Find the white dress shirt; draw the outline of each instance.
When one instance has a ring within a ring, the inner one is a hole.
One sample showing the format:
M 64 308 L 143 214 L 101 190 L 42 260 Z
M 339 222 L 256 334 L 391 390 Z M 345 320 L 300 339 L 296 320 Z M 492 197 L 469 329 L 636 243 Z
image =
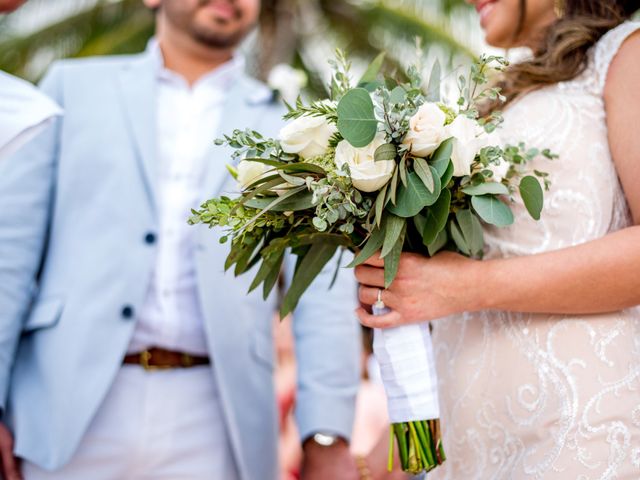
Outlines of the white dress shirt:
M 157 182 L 157 200 L 160 230 L 157 234 L 157 256 L 147 297 L 139 312 L 135 331 L 128 352 L 136 353 L 152 346 L 194 354 L 207 355 L 208 351 L 197 285 L 194 251 L 196 228 L 186 223 L 190 213 L 210 191 L 203 192 L 202 180 L 207 170 L 207 163 L 215 158 L 215 139 L 220 124 L 225 92 L 244 70 L 244 61 L 237 57 L 204 76 L 191 86 L 180 76 L 165 68 L 160 48 L 155 42 L 149 47 L 157 58 L 157 147 L 158 175 Z
M 9 156 L 34 137 L 55 117 L 62 114 L 62 110 L 50 99 L 29 83 L 0 71 L 0 159 Z

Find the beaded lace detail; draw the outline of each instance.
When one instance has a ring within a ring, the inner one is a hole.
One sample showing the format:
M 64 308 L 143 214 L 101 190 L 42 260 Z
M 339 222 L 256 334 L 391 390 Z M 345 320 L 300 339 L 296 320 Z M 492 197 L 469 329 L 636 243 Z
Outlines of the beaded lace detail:
M 576 316 L 525 314 L 487 311 L 433 321 L 435 347 L 440 384 L 443 433 L 448 462 L 428 476 L 435 480 L 543 479 L 574 480 L 640 479 L 640 310 L 634 309 L 603 315 Z M 532 221 L 520 203 L 514 204 L 515 225 L 507 229 L 490 228 L 486 230 L 487 258 L 527 255 L 582 244 L 631 225 L 631 216 L 609 150 L 603 93 L 609 65 L 626 38 L 640 28 L 640 23 L 627 22 L 607 33 L 590 51 L 588 67 L 579 77 L 529 93 L 507 108 L 502 136 L 508 144 L 523 141 L 528 145 L 547 147 L 561 156 L 557 160 L 536 159 L 535 168 L 549 173 L 552 186 L 545 199 L 545 209 L 539 222 Z

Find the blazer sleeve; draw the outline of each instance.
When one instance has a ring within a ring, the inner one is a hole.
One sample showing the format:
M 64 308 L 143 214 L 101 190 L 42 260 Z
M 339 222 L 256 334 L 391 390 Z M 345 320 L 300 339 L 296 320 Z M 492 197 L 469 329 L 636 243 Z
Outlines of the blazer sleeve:
M 354 312 L 357 306 L 357 286 L 352 270 L 344 268 L 351 260 L 351 254 L 345 251 L 335 284 L 330 287 L 339 259 L 339 253 L 330 261 L 303 295 L 294 313 L 293 325 L 297 363 L 298 381 L 296 407 L 296 416 L 300 437 L 303 441 L 317 432 L 331 433 L 350 440 L 355 414 L 355 401 L 360 379 L 361 363 L 361 343 L 360 328 Z M 287 287 L 290 283 L 295 265 L 295 257 L 287 258 Z
M 29 312 L 37 284 L 37 275 L 42 263 L 50 221 L 58 155 L 58 138 L 62 120 L 60 116 L 30 142 L 0 164 L 0 416 L 5 408 L 14 358 L 24 322 Z M 42 82 L 41 89 L 59 104 L 63 105 L 59 68 L 53 67 Z

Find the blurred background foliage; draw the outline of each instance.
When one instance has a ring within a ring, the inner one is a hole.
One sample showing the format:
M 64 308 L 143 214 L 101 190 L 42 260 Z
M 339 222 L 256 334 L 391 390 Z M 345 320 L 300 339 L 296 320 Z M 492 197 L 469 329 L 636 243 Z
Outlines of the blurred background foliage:
M 444 65 L 466 63 L 484 48 L 474 12 L 463 0 L 263 0 L 261 27 L 244 45 L 252 73 L 264 80 L 273 66 L 280 63 L 288 63 L 306 71 L 313 90 L 319 90 L 329 73 L 327 63 L 337 45 L 347 50 L 354 59 L 354 69 L 362 68 L 380 50 L 387 50 L 387 68 L 414 62 L 416 57 L 415 38 L 422 37 L 428 53 L 425 68 L 437 58 Z M 51 62 L 60 58 L 141 52 L 154 30 L 152 13 L 144 7 L 141 0 L 31 0 L 17 12 L 0 19 L 0 69 L 36 82 L 44 73 Z

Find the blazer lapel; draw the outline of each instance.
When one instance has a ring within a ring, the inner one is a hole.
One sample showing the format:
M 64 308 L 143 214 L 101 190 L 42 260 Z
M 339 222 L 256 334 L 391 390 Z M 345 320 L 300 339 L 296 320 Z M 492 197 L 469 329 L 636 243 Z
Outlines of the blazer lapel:
M 215 138 L 221 138 L 225 134 L 230 135 L 234 129 L 240 129 L 255 128 L 260 117 L 257 112 L 264 100 L 257 95 L 254 99 L 243 78 L 237 81 L 228 92 Z M 232 158 L 233 149 L 214 145 L 212 155 L 206 171 L 205 185 L 210 188 L 209 197 L 219 195 L 226 184 L 231 180 L 225 169 L 221 177 L 220 172 L 223 165 L 229 164 L 234 165 L 237 161 Z
M 156 68 L 153 56 L 150 52 L 146 52 L 123 67 L 119 76 L 120 87 L 122 92 L 123 106 L 126 112 L 130 131 L 137 150 L 137 156 L 152 210 L 157 214 L 156 193 L 156 186 L 158 171 L 157 159 L 156 136 L 157 109 L 156 102 L 157 95 Z

